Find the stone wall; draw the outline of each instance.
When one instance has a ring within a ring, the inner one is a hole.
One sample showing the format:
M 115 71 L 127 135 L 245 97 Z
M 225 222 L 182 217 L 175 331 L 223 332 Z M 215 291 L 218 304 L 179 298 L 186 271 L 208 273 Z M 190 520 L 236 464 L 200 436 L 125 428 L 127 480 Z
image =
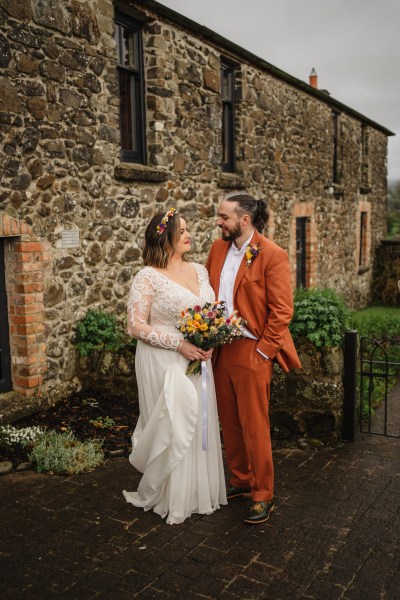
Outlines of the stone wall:
M 383 240 L 377 250 L 374 266 L 374 275 L 372 287 L 372 297 L 374 304 L 388 306 L 400 306 L 400 240 L 396 239 L 394 240 Z
M 82 391 L 98 394 L 104 397 L 109 395 L 113 398 L 117 398 L 122 401 L 126 398 L 132 398 L 138 402 L 138 394 L 135 370 L 135 349 L 126 349 L 119 352 L 103 351 L 91 351 L 87 357 L 76 355 L 77 374 L 80 379 L 82 386 Z
M 271 426 L 276 427 L 284 437 L 304 435 L 311 437 L 315 436 L 331 442 L 341 438 L 343 419 L 343 403 L 344 399 L 343 376 L 343 348 L 326 348 L 318 349 L 305 338 L 297 341 L 296 345 L 302 365 L 302 369 L 285 375 L 276 366 L 272 382 L 270 408 Z
M 72 342 L 74 325 L 90 306 L 125 315 L 128 284 L 139 267 L 145 225 L 154 211 L 174 205 L 183 211 L 192 233 L 194 260 L 205 261 L 212 239 L 218 235 L 215 225 L 216 206 L 224 192 L 240 188 L 269 201 L 271 217 L 267 234 L 289 251 L 295 282 L 295 218 L 306 211 L 312 232 L 309 249 L 312 272 L 309 285 L 335 287 L 354 308 L 368 301 L 371 275 L 368 267 L 360 271 L 357 263 L 360 202 L 370 206 L 369 236 L 371 257 L 385 231 L 384 210 L 386 199 L 386 135 L 382 128 L 342 107 L 340 119 L 340 183 L 328 190 L 332 160 L 332 107 L 330 97 L 286 77 L 217 40 L 205 39 L 185 22 L 158 15 L 152 3 L 119 1 L 119 10 L 137 10 L 145 17 L 143 29 L 147 155 L 147 165 L 120 163 L 117 73 L 114 35 L 114 7 L 111 0 L 0 0 L 0 155 L 1 159 L 0 216 L 31 227 L 31 240 L 45 245 L 46 260 L 34 261 L 40 288 L 44 330 L 37 339 L 25 337 L 27 364 L 38 349 L 42 355 L 37 374 L 25 367 L 25 377 L 34 377 L 21 386 L 26 393 L 37 392 L 55 400 L 79 385 Z M 237 61 L 236 174 L 222 173 L 220 73 L 221 54 Z M 13 238 L 3 231 L 0 235 L 9 239 L 6 257 L 7 290 L 10 307 L 15 299 L 14 261 L 15 244 L 27 241 L 19 230 Z M 22 332 L 10 327 L 12 349 L 20 346 Z M 15 385 L 22 358 L 13 350 L 13 374 Z M 18 304 L 26 306 L 30 292 L 20 287 Z M 368 152 L 362 152 L 363 122 L 368 131 Z M 67 245 L 64 234 L 79 233 L 79 240 Z M 27 261 L 20 267 L 25 274 L 32 268 Z
M 318 349 L 305 338 L 298 342 L 297 347 L 303 368 L 285 375 L 275 364 L 271 390 L 270 411 L 271 426 L 276 431 L 276 437 L 285 439 L 298 438 L 304 436 L 317 437 L 329 442 L 341 439 L 343 412 L 343 352 L 341 348 L 328 348 Z M 77 371 L 82 383 L 82 389 L 103 396 L 109 394 L 120 399 L 131 398 L 138 399 L 134 360 L 136 352 L 129 350 L 122 352 L 92 351 L 88 357 L 77 357 Z

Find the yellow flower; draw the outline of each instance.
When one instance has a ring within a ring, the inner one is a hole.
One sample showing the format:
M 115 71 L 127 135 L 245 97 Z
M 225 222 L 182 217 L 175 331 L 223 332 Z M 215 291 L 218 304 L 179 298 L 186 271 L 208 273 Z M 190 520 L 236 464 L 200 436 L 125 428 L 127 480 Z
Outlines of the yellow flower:
M 217 327 L 214 326 L 210 326 L 210 333 L 214 333 L 217 332 Z
M 195 313 L 194 318 L 197 322 L 198 321 L 202 320 L 202 316 L 198 313 Z
M 207 323 L 204 323 L 199 326 L 199 327 L 201 331 L 206 331 L 208 330 L 208 326 Z

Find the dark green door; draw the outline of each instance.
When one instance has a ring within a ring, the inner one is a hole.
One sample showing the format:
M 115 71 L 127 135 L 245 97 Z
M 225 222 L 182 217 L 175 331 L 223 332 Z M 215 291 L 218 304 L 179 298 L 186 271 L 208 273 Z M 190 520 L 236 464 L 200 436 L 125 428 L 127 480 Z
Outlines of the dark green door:
M 7 300 L 5 284 L 4 242 L 4 239 L 0 239 L 0 393 L 11 390 L 12 389 L 11 372 L 11 364 L 9 338 L 8 316 L 7 305 Z

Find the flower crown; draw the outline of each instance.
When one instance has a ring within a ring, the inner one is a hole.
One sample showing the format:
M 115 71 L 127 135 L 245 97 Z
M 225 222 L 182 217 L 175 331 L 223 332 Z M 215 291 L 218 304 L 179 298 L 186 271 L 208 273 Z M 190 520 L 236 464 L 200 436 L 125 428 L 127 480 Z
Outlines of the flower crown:
M 175 211 L 176 213 L 176 208 L 171 207 L 166 213 L 165 215 L 157 226 L 156 230 L 158 235 L 162 235 L 164 232 L 166 228 L 169 218 L 174 216 Z

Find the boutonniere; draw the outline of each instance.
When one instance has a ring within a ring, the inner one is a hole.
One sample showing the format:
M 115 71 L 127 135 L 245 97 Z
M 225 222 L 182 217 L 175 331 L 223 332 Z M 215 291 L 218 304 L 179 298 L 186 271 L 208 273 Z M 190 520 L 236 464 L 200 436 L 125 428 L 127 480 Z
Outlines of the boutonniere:
M 260 245 L 258 244 L 249 244 L 246 248 L 245 254 L 246 258 L 246 268 L 248 268 L 252 262 L 258 255 L 260 251 Z

